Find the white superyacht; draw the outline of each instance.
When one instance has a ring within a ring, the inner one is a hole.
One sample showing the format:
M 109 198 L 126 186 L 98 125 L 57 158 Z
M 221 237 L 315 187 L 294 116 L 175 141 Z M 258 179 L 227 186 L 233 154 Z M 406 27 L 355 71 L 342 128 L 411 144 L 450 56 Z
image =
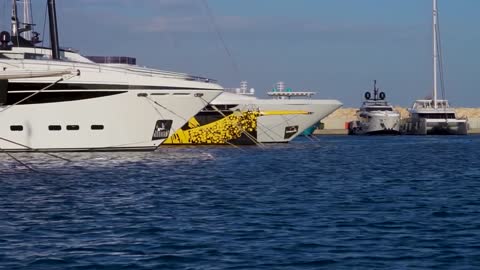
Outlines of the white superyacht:
M 430 99 L 416 100 L 412 107 L 409 109 L 410 117 L 402 127 L 404 133 L 410 135 L 466 135 L 468 132 L 468 126 L 467 119 L 463 119 L 456 116 L 455 109 L 449 105 L 449 101 L 444 98 L 439 100 L 437 96 L 439 79 L 440 74 L 440 81 L 443 91 L 443 68 L 440 60 L 439 48 L 440 38 L 439 40 L 438 11 L 437 0 L 433 0 L 433 98 Z
M 385 100 L 386 96 L 384 92 L 380 92 L 376 85 L 376 80 L 374 81 L 373 98 L 371 92 L 366 92 L 364 96 L 365 100 L 360 108 L 357 112 L 358 121 L 353 121 L 348 124 L 348 131 L 349 135 L 396 135 L 400 134 L 400 113 Z
M 135 59 L 122 57 L 117 59 L 117 65 L 98 64 L 72 50 L 63 50 L 59 47 L 56 15 L 55 0 L 48 0 L 48 15 L 51 48 L 41 48 L 36 46 L 39 41 L 39 34 L 33 31 L 33 24 L 20 23 L 17 13 L 17 1 L 13 0 L 11 32 L 3 31 L 0 35 L 0 151 L 101 151 L 154 150 L 166 139 L 222 92 L 222 87 L 209 79 L 191 76 L 186 74 L 162 71 L 135 66 Z M 25 37 L 29 31 L 30 37 Z
M 248 90 L 247 82 L 243 81 L 240 88 L 224 92 L 214 100 L 185 126 L 165 142 L 169 144 L 235 144 L 274 143 L 288 143 L 307 129 L 329 115 L 342 106 L 342 103 L 337 100 L 311 98 L 314 92 L 296 92 L 287 90 L 283 82 L 278 83 L 273 91 L 266 93 L 273 98 L 263 99 L 254 96 L 254 89 Z

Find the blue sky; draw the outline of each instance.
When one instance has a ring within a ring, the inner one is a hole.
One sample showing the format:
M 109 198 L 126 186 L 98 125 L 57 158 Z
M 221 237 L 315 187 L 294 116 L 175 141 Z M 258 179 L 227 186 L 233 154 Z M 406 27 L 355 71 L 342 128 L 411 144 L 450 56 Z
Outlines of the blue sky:
M 201 75 L 217 79 L 226 87 L 236 87 L 241 80 L 247 80 L 260 97 L 278 81 L 283 80 L 294 90 L 309 90 L 317 92 L 316 98 L 337 98 L 348 106 L 359 106 L 364 92 L 372 87 L 372 81 L 376 78 L 392 104 L 407 106 L 416 99 L 426 97 L 432 89 L 431 42 L 431 0 L 208 0 L 208 4 L 215 17 L 215 22 L 231 53 L 231 57 L 227 54 L 217 34 L 202 0 L 57 0 L 62 46 L 76 48 L 86 55 L 124 55 L 137 57 L 139 64 L 152 67 Z M 445 59 L 447 98 L 456 106 L 480 107 L 480 95 L 478 86 L 480 55 L 477 50 L 480 46 L 480 17 L 476 14 L 480 7 L 480 0 L 439 0 L 443 50 Z M 45 8 L 43 0 L 33 0 L 38 31 L 42 31 Z

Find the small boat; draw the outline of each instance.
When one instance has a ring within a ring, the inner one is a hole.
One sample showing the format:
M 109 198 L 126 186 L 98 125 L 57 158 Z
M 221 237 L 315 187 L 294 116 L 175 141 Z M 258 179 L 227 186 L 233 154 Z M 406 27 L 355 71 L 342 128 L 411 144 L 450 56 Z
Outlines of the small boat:
M 410 117 L 402 126 L 402 132 L 408 135 L 467 135 L 468 131 L 468 126 L 467 119 L 457 117 L 455 110 L 444 97 L 442 100 L 437 98 L 438 86 L 439 81 L 438 78 L 439 72 L 441 77 L 443 77 L 443 69 L 439 59 L 440 55 L 439 46 L 440 41 L 438 33 L 439 29 L 438 24 L 438 15 L 437 0 L 433 0 L 433 98 L 421 99 L 414 102 L 413 106 L 409 109 Z M 443 88 L 443 80 L 440 81 Z
M 396 135 L 400 134 L 400 113 L 393 108 L 385 99 L 387 95 L 383 92 L 380 92 L 376 85 L 376 80 L 374 81 L 373 98 L 371 92 L 366 92 L 364 96 L 365 100 L 360 108 L 357 112 L 357 121 L 348 122 L 348 135 Z

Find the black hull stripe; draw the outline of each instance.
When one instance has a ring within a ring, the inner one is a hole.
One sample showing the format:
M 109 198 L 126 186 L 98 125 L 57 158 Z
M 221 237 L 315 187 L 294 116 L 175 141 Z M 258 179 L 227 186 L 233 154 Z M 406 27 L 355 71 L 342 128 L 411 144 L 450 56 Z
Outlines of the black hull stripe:
M 192 88 L 164 86 L 153 86 L 131 85 L 123 85 L 101 84 L 94 84 L 62 83 L 58 83 L 48 88 L 48 90 L 184 90 L 215 90 L 219 91 L 221 89 L 207 88 Z M 8 91 L 32 91 L 43 89 L 49 85 L 44 83 L 18 83 L 8 82 Z
M 126 91 L 94 91 L 72 92 L 63 92 L 59 91 L 57 92 L 42 92 L 24 101 L 20 105 L 42 104 L 49 103 L 67 102 L 98 98 L 116 95 L 126 93 Z M 33 93 L 23 92 L 16 93 L 14 92 L 9 92 L 6 101 L 4 105 L 11 105 L 15 104 L 20 101 L 32 94 Z

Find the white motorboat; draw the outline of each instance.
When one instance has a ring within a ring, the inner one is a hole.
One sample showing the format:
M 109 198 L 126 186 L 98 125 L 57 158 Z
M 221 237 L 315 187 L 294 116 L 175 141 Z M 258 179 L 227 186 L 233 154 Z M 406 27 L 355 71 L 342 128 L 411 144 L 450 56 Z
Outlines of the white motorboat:
M 358 120 L 349 122 L 348 127 L 348 131 L 349 135 L 396 135 L 400 134 L 400 127 L 401 123 L 400 114 L 397 110 L 386 101 L 386 95 L 384 92 L 380 92 L 376 85 L 376 81 L 374 81 L 373 98 L 371 92 L 366 92 L 364 96 L 365 100 L 360 108 L 357 112 L 357 116 Z
M 409 109 L 410 117 L 404 124 L 402 128 L 402 132 L 411 135 L 466 135 L 468 132 L 468 126 L 467 119 L 457 117 L 455 110 L 444 97 L 442 100 L 437 98 L 439 75 L 443 75 L 443 68 L 441 64 L 439 50 L 439 42 L 438 11 L 437 0 L 433 0 L 433 97 L 431 98 L 416 100 L 412 107 Z M 443 90 L 443 80 L 440 80 L 441 85 Z
M 5 31 L 0 33 L 0 150 L 5 151 L 100 151 L 155 150 L 166 139 L 222 92 L 222 87 L 209 79 L 192 76 L 187 74 L 163 71 L 136 66 L 132 58 L 121 57 L 116 61 L 109 60 L 110 63 L 98 64 L 72 50 L 60 50 L 58 41 L 55 0 L 48 0 L 50 36 L 52 48 L 41 48 L 36 46 L 39 40 L 31 24 L 21 29 L 16 10 L 16 0 L 13 0 L 12 28 L 11 33 Z M 28 31 L 32 32 L 31 39 L 26 39 L 22 34 Z

